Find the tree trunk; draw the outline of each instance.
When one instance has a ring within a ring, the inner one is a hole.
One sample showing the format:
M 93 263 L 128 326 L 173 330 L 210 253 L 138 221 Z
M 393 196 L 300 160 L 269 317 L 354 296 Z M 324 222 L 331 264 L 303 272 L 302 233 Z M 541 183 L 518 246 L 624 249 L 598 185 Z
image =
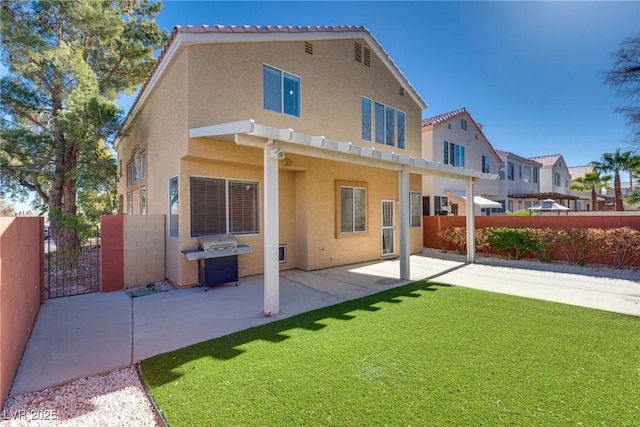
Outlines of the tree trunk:
M 615 171 L 614 182 L 614 187 L 615 203 L 616 211 L 624 211 L 623 204 L 621 190 L 620 176 L 619 171 Z
M 591 195 L 592 209 L 594 211 L 598 210 L 597 201 L 597 193 L 596 195 L 595 185 L 592 185 L 591 191 Z

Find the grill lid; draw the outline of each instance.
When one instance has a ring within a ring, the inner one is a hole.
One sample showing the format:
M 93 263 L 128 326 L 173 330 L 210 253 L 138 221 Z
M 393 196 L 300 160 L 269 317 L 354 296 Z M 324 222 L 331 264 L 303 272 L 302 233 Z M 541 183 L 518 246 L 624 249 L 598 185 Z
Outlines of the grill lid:
M 237 247 L 237 240 L 234 235 L 230 234 L 218 234 L 214 235 L 205 235 L 197 237 L 197 241 L 199 246 L 202 250 L 213 250 L 231 247 Z

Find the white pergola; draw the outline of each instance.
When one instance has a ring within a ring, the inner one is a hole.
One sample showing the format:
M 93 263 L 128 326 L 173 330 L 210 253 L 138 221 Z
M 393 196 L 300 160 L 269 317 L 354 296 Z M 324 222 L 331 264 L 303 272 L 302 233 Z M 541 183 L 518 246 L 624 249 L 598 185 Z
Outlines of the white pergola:
M 363 146 L 354 145 L 350 142 L 336 141 L 323 137 L 299 133 L 291 129 L 284 129 L 258 124 L 253 120 L 244 120 L 190 129 L 189 138 L 207 138 L 230 141 L 240 145 L 263 149 L 264 181 L 263 185 L 264 211 L 263 237 L 264 241 L 264 314 L 269 315 L 279 314 L 279 261 L 278 257 L 279 241 L 279 206 L 278 159 L 282 153 L 288 153 L 397 171 L 399 175 L 400 226 L 400 243 L 399 247 L 400 277 L 404 280 L 410 280 L 410 202 L 409 179 L 410 173 L 425 174 L 458 179 L 466 181 L 466 194 L 473 197 L 473 184 L 479 179 L 498 179 L 498 175 L 486 173 L 434 162 L 428 160 Z M 473 203 L 467 203 L 466 225 L 467 229 L 467 262 L 475 262 L 475 220 Z

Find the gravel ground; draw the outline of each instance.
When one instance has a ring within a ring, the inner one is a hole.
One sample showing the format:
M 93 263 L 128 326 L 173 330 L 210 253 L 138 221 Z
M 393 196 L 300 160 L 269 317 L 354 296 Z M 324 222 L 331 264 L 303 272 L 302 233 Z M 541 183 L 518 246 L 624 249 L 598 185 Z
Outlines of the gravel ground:
M 115 370 L 106 374 L 80 379 L 67 384 L 35 392 L 8 398 L 0 415 L 0 427 L 41 425 L 42 426 L 67 426 L 142 427 L 163 425 L 157 418 L 152 406 L 141 384 L 135 366 Z
M 125 426 L 130 427 L 163 426 L 162 422 L 156 415 L 137 374 L 136 367 L 115 370 L 107 374 L 77 380 L 64 385 L 7 399 L 0 415 L 0 427 L 36 425 L 59 426 Z M 512 260 L 490 255 L 478 254 L 475 262 L 482 264 L 590 275 L 640 281 L 640 268 L 614 269 L 603 266 L 581 267 L 558 262 L 549 264 L 530 259 Z M 436 258 L 464 261 L 465 255 L 433 249 L 425 249 L 423 254 Z M 173 289 L 170 285 L 165 287 L 162 282 L 142 286 L 135 291 L 151 290 L 161 292 Z

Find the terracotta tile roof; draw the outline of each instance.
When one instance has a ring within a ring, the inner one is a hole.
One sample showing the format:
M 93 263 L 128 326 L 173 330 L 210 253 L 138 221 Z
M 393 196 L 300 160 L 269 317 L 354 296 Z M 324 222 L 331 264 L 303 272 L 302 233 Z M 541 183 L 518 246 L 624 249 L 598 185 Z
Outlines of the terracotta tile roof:
M 531 157 L 532 160 L 535 160 L 541 163 L 542 163 L 543 167 L 550 167 L 554 165 L 561 156 L 562 158 L 561 154 L 554 154 L 552 155 L 548 155 Z
M 465 107 L 449 112 L 438 115 L 422 120 L 422 126 L 434 125 L 445 121 L 455 117 L 467 111 Z
M 171 47 L 178 34 L 213 34 L 217 33 L 222 34 L 301 34 L 306 33 L 310 34 L 327 33 L 355 33 L 362 33 L 371 38 L 378 48 L 383 57 L 401 77 L 406 85 L 408 90 L 412 91 L 419 103 L 423 104 L 423 109 L 427 105 L 417 91 L 390 56 L 373 35 L 365 26 L 256 26 L 244 25 L 240 26 L 230 25 L 215 25 L 211 26 L 207 25 L 192 26 L 192 25 L 183 26 L 177 25 L 173 29 L 146 81 L 140 88 L 132 105 L 128 112 L 124 122 L 126 124 L 130 119 L 147 87 L 157 71 L 165 56 Z
M 541 162 L 537 161 L 532 158 L 525 158 L 514 153 L 508 151 L 502 150 L 496 150 L 502 161 L 506 161 L 507 157 L 511 157 L 521 162 L 526 163 L 532 164 L 533 166 L 542 167 L 543 165 Z

